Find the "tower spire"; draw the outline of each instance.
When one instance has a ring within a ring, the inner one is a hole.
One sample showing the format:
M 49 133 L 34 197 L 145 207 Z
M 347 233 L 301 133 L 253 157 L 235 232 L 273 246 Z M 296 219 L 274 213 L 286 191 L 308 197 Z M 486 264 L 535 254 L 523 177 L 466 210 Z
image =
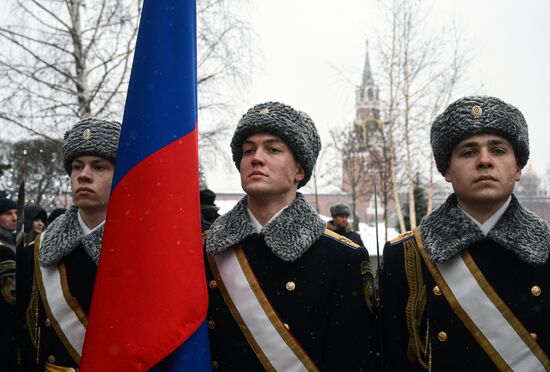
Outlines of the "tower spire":
M 366 50 L 365 61 L 363 71 L 362 83 L 361 87 L 364 89 L 370 85 L 374 85 L 374 82 L 371 69 L 370 62 L 368 47 L 369 45 L 368 40 L 366 40 Z
M 366 42 L 366 51 L 361 85 L 356 88 L 356 122 L 365 127 L 366 121 L 372 119 L 379 120 L 379 90 L 377 85 L 375 84 L 370 62 L 368 46 L 368 39 Z

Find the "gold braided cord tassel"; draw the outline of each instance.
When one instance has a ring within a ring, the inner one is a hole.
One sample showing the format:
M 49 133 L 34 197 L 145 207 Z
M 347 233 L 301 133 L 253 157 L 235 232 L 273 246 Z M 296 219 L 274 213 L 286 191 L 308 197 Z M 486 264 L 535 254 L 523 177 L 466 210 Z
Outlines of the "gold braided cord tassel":
M 28 306 L 26 312 L 26 316 L 27 326 L 31 340 L 36 349 L 36 362 L 38 365 L 39 359 L 40 335 L 39 316 L 39 308 L 38 304 L 40 300 L 40 296 L 38 287 L 36 279 L 36 275 L 33 275 L 33 280 L 31 298 Z
M 406 312 L 406 321 L 409 334 L 409 339 L 407 351 L 407 359 L 412 362 L 417 362 L 425 369 L 429 369 L 429 360 L 431 356 L 425 354 L 429 354 L 429 338 L 427 337 L 424 343 L 421 338 L 421 324 L 426 305 L 426 296 L 421 267 L 421 258 L 416 247 L 416 243 L 414 239 L 410 239 L 404 242 L 404 267 L 409 289 L 409 294 L 405 312 Z

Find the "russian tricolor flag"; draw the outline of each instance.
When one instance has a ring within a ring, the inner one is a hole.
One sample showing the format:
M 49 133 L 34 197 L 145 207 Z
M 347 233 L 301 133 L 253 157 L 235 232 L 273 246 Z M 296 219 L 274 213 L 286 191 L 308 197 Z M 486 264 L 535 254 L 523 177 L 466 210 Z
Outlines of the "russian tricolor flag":
M 198 168 L 196 42 L 196 5 L 194 0 L 145 0 L 141 20 L 127 98 L 106 226 L 81 364 L 81 371 L 144 371 L 153 367 L 157 370 L 201 371 L 211 369 L 206 326 L 207 298 L 201 238 Z

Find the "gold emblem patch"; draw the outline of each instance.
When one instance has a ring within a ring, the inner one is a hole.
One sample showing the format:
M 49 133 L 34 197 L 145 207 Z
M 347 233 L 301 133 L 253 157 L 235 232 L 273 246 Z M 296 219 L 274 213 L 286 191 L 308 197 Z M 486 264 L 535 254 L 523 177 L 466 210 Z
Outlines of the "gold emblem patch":
M 481 116 L 482 112 L 482 111 L 481 107 L 476 105 L 477 106 L 473 106 L 471 111 L 473 116 L 477 117 Z
M 83 134 L 82 135 L 85 140 L 88 140 L 91 136 L 91 130 L 88 128 L 86 128 L 83 132 Z
M 16 282 L 14 274 L 6 274 L 2 275 L 1 282 L 1 289 L 3 298 L 10 304 L 15 304 L 16 296 Z

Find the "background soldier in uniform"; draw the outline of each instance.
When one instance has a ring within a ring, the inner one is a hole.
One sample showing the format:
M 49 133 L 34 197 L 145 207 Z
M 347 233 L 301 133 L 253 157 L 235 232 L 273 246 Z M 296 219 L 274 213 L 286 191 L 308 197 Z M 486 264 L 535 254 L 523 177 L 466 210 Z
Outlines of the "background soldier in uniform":
M 216 194 L 211 190 L 207 188 L 200 190 L 200 199 L 201 219 L 201 223 L 202 231 L 209 229 L 213 222 L 220 216 L 218 212 L 219 208 L 215 205 Z
M 524 117 L 518 109 L 494 97 L 466 97 L 451 104 L 434 122 L 431 129 L 431 143 L 437 168 L 452 185 L 454 190 L 445 203 L 421 221 L 420 227 L 386 244 L 380 280 L 381 290 L 384 367 L 389 371 L 428 369 L 435 371 L 470 371 L 509 370 L 542 371 L 550 368 L 547 355 L 550 350 L 550 268 L 548 260 L 550 245 L 549 228 L 543 220 L 522 207 L 512 192 L 529 157 L 528 129 Z
M 17 225 L 17 206 L 15 202 L 8 198 L 0 198 L 0 288 L 1 292 L 0 299 L 0 371 L 11 371 L 15 366 L 15 284 L 15 263 L 16 259 L 15 248 L 15 232 Z
M 28 342 L 23 353 L 23 371 L 70 371 L 78 368 L 101 245 L 120 131 L 120 123 L 90 118 L 81 121 L 65 133 L 63 146 L 64 166 L 70 177 L 74 205 L 65 213 L 52 222 L 43 234 L 36 238 L 34 244 L 26 246 L 24 261 L 18 264 L 18 301 L 24 301 L 25 314 L 20 314 L 19 319 L 25 321 L 22 338 Z M 19 276 L 19 264 L 25 275 Z
M 348 206 L 344 204 L 336 204 L 330 208 L 332 220 L 327 223 L 327 228 L 341 235 L 346 237 L 361 246 L 365 246 L 360 236 L 357 232 L 353 231 L 352 226 L 349 224 L 348 219 L 350 215 L 350 211 Z
M 241 119 L 231 141 L 233 159 L 241 175 L 241 183 L 246 195 L 231 211 L 217 219 L 211 226 L 205 245 L 209 263 L 207 267 L 210 301 L 208 319 L 214 369 L 255 371 L 270 368 L 281 370 L 336 370 L 349 371 L 368 370 L 376 353 L 373 317 L 363 296 L 368 257 L 366 250 L 343 237 L 325 229 L 325 224 L 297 190 L 309 181 L 321 146 L 320 139 L 314 124 L 306 114 L 281 103 L 268 102 L 252 107 Z
M 15 253 L 15 232 L 17 225 L 17 207 L 16 203 L 12 200 L 4 197 L 5 198 L 0 198 L 0 244 L 9 247 Z

